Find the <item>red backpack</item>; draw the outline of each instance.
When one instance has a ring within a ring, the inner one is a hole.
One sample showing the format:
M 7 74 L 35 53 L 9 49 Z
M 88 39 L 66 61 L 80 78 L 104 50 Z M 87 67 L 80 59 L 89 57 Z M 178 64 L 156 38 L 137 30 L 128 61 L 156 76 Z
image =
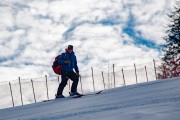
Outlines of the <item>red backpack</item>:
M 62 65 L 58 63 L 58 58 L 62 55 L 57 55 L 59 56 L 55 57 L 55 59 L 53 63 L 52 68 L 55 73 L 59 75 L 61 75 L 61 73 Z

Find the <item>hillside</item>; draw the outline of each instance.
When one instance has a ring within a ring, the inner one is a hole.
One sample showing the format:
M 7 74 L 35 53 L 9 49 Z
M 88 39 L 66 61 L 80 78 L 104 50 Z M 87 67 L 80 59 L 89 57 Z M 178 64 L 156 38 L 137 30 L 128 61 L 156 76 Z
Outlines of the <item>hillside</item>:
M 11 108 L 4 109 L 0 110 L 0 120 L 9 120 L 13 119 L 17 120 L 54 120 L 58 119 L 69 120 L 118 120 L 180 120 L 180 77 L 177 78 L 155 81 L 147 83 L 144 83 L 117 88 L 103 91 L 101 94 L 92 96 L 86 96 L 81 98 L 71 99 L 67 99 L 44 102 Z

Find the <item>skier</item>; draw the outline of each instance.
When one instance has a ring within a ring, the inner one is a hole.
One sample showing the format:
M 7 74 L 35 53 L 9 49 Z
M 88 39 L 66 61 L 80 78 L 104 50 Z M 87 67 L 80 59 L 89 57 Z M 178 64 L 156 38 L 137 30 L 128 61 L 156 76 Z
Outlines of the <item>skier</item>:
M 68 47 L 65 53 L 62 53 L 60 57 L 58 59 L 58 63 L 62 65 L 62 67 L 61 74 L 62 72 L 61 79 L 61 83 L 60 83 L 57 91 L 56 98 L 65 98 L 62 93 L 63 93 L 64 88 L 67 84 L 68 79 L 71 79 L 73 82 L 71 87 L 71 91 L 70 95 L 72 96 L 77 95 L 82 95 L 77 92 L 77 87 L 79 80 L 79 70 L 77 64 L 77 60 L 74 52 L 73 51 L 73 47 L 72 45 L 68 45 Z M 75 69 L 75 72 L 72 70 Z

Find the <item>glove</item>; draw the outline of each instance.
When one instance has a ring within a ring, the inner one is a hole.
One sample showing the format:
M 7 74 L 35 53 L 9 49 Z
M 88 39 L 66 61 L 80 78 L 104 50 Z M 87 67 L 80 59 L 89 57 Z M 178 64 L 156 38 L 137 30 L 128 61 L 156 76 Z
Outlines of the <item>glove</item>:
M 72 62 L 70 60 L 66 60 L 64 61 L 66 64 L 70 64 Z
M 76 74 L 79 79 L 80 75 L 79 72 L 78 74 L 77 72 Z

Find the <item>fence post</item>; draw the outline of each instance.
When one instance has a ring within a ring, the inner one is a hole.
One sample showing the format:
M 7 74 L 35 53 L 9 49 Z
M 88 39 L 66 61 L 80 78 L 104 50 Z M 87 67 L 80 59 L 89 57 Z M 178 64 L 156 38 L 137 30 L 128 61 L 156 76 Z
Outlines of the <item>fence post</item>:
M 69 86 L 69 91 L 71 91 L 70 80 L 68 80 L 69 84 L 68 82 Z
M 104 87 L 104 89 L 106 89 L 105 86 L 105 84 L 103 72 L 102 70 L 102 75 Z
M 155 63 L 155 60 L 153 58 L 154 67 L 155 75 L 157 81 L 157 75 Z
M 79 76 L 80 80 L 81 88 L 82 95 L 83 93 L 83 89 L 82 85 L 81 76 Z
M 12 101 L 12 102 L 14 108 L 14 101 L 12 92 L 11 83 L 9 82 L 10 89 Z
M 124 83 L 125 86 L 126 84 L 124 74 L 123 69 L 122 67 L 122 72 Z
M 91 66 L 92 74 L 93 85 L 94 93 L 95 91 L 95 87 L 94 82 L 93 69 Z
M 135 73 L 136 79 L 136 85 L 138 83 L 137 79 L 137 75 L 136 66 L 134 62 Z
M 148 80 L 147 69 L 145 65 L 145 69 L 147 81 L 148 83 Z
M 163 63 L 163 69 L 165 77 L 166 78 L 167 78 L 166 69 L 166 67 Z
M 47 94 L 47 99 L 49 100 L 48 87 L 47 79 L 47 75 L 45 75 L 46 80 L 46 84 Z
M 114 63 L 113 66 L 113 70 L 114 82 L 114 89 L 116 87 L 115 80 L 115 74 L 114 67 Z
M 58 75 L 58 82 L 60 85 L 59 77 Z
M 34 98 L 35 103 L 36 103 L 36 99 L 34 87 L 33 80 L 31 79 L 32 86 Z
M 21 101 L 21 102 L 23 106 L 23 101 L 22 94 L 22 90 L 21 86 L 20 77 L 19 78 L 19 85 L 20 89 Z

